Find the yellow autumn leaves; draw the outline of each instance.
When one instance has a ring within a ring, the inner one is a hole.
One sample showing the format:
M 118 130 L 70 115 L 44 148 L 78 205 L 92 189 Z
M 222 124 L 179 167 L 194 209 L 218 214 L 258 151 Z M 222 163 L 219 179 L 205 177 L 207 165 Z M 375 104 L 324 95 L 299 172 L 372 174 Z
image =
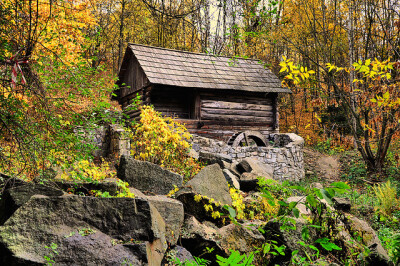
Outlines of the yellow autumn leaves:
M 156 111 L 150 106 L 144 106 L 142 109 L 140 123 L 137 123 L 134 128 L 134 134 L 132 134 L 132 138 L 131 153 L 134 158 L 139 160 L 148 161 L 154 163 L 171 170 L 187 177 L 194 176 L 200 169 L 200 164 L 188 156 L 188 153 L 191 147 L 188 141 L 191 137 L 184 125 L 181 124 L 169 117 L 162 117 L 160 113 Z

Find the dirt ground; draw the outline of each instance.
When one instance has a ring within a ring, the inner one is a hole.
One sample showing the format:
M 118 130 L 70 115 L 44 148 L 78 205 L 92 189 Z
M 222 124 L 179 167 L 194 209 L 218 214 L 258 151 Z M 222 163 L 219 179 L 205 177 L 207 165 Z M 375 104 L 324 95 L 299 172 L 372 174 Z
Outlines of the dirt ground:
M 334 181 L 339 180 L 341 175 L 340 170 L 340 164 L 338 156 L 330 156 L 308 148 L 304 148 L 304 156 L 305 168 L 306 176 L 310 176 L 313 175 L 318 177 L 319 179 L 329 181 L 329 180 Z

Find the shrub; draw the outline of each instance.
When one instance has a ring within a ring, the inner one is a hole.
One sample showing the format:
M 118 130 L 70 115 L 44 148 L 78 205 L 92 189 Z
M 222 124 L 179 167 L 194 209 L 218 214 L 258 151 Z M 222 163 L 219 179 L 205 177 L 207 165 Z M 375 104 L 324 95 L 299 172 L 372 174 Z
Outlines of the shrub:
M 153 107 L 145 105 L 142 109 L 140 122 L 134 124 L 134 133 L 132 137 L 131 154 L 135 159 L 152 162 L 187 177 L 195 175 L 200 169 L 200 164 L 188 155 L 191 146 L 188 141 L 191 137 L 184 125 L 169 117 L 162 117 L 160 112 L 155 111 Z
M 107 178 L 114 178 L 116 174 L 115 170 L 111 169 L 108 162 L 103 161 L 97 166 L 93 161 L 89 160 L 78 160 L 70 164 L 62 164 L 61 167 L 63 171 L 60 177 L 65 180 L 80 180 L 90 182 L 94 182 L 103 180 Z
M 397 206 L 398 202 L 397 195 L 397 190 L 396 185 L 390 183 L 392 182 L 388 181 L 387 182 L 376 186 L 377 187 L 373 187 L 374 192 L 378 200 L 377 205 L 377 210 L 382 214 L 387 217 L 391 215 L 394 210 Z

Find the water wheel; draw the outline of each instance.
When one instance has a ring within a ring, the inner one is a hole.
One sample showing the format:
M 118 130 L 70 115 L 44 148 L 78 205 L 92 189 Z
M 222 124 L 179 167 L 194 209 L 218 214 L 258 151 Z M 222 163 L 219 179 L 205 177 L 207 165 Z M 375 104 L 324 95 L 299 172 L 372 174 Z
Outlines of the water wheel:
M 250 146 L 267 146 L 267 141 L 265 136 L 258 131 L 245 131 L 243 132 L 239 132 L 234 134 L 228 141 L 228 145 L 235 147 Z

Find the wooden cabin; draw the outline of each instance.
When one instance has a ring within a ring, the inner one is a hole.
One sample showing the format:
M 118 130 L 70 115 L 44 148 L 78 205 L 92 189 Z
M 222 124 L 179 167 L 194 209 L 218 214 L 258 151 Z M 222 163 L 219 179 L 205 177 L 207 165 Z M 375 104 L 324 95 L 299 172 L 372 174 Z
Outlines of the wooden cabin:
M 156 110 L 168 116 L 173 116 L 185 124 L 190 132 L 203 136 L 227 141 L 231 136 L 240 132 L 251 130 L 260 132 L 266 136 L 279 130 L 277 98 L 278 93 L 290 93 L 290 89 L 282 88 L 280 80 L 258 60 L 224 57 L 168 49 L 135 44 L 128 44 L 120 70 L 117 84 L 120 88 L 116 92 L 116 98 L 124 108 L 131 104 L 137 93 L 142 96 L 142 103 L 153 105 Z M 134 120 L 141 113 L 136 111 L 125 111 Z

